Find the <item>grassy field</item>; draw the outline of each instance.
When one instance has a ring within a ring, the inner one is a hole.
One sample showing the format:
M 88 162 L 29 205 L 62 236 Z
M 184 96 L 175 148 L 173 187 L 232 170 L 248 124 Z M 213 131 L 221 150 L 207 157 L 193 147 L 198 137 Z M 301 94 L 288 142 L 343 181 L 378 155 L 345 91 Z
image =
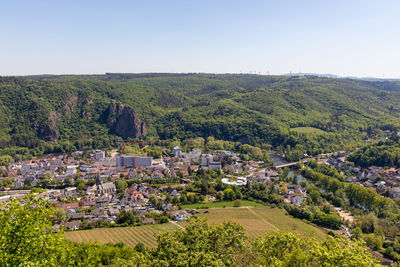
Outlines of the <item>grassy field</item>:
M 224 206 L 227 207 L 234 207 L 234 201 L 227 201 L 225 202 L 217 202 L 203 203 L 197 204 L 183 205 L 182 208 L 185 209 L 203 208 L 207 207 L 212 208 L 223 208 Z M 241 206 L 261 207 L 263 207 L 263 205 L 255 202 L 243 200 L 242 202 L 241 200 Z
M 302 236 L 309 237 L 313 237 L 319 239 L 323 239 L 327 236 L 323 231 L 318 228 L 284 214 L 283 210 L 277 208 L 261 207 L 253 207 L 249 208 L 245 207 L 235 208 L 231 207 L 223 208 L 216 208 L 204 210 L 199 210 L 198 217 L 208 219 L 209 223 L 214 224 L 219 224 L 225 221 L 232 221 L 240 224 L 245 228 L 251 240 L 263 236 L 268 233 L 274 231 L 286 231 L 296 233 Z M 106 228 L 69 232 L 65 234 L 66 238 L 72 241 L 79 242 L 97 241 L 102 244 L 111 242 L 112 243 L 123 242 L 129 246 L 133 247 L 140 242 L 149 247 L 153 247 L 157 244 L 154 234 L 160 231 L 165 231 L 177 229 L 179 227 L 171 223 L 166 224 L 142 226 L 138 227 L 128 227 Z M 180 225 L 184 227 L 187 223 L 181 221 Z
M 89 230 L 75 231 L 65 233 L 65 237 L 69 240 L 77 242 L 94 242 L 96 241 L 102 244 L 108 243 L 112 243 L 123 242 L 127 245 L 133 247 L 138 243 L 142 243 L 149 247 L 154 247 L 156 244 L 156 239 L 154 235 L 156 232 L 172 230 L 179 228 L 177 226 L 171 223 L 166 223 L 168 224 L 150 225 L 143 226 L 137 227 L 127 227 L 105 228 L 93 229 Z
M 289 130 L 295 131 L 300 133 L 309 134 L 325 134 L 326 132 L 317 128 L 311 127 L 295 127 L 297 128 L 292 128 Z
M 264 208 L 250 208 L 240 207 L 242 208 L 209 209 L 207 214 L 204 211 L 200 211 L 199 217 L 208 219 L 209 223 L 219 224 L 225 221 L 233 221 L 242 225 L 246 230 L 250 238 L 253 239 L 263 236 L 269 232 L 278 230 L 296 233 L 306 237 L 313 237 L 319 239 L 323 239 L 327 236 L 323 231 L 298 219 L 296 219 L 284 214 L 283 210 L 276 208 L 262 207 Z

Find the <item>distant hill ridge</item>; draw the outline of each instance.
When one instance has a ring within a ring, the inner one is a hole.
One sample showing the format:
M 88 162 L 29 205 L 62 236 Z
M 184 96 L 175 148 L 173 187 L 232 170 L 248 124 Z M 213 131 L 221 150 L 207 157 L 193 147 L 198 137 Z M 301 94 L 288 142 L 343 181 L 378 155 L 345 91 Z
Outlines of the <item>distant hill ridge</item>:
M 276 148 L 299 145 L 310 152 L 333 150 L 361 139 L 363 133 L 370 132 L 374 129 L 387 130 L 395 130 L 399 128 L 400 104 L 400 83 L 396 81 L 378 80 L 374 81 L 310 76 L 284 76 L 244 74 L 148 73 L 136 74 L 109 73 L 102 75 L 47 75 L 16 77 L 0 77 L 0 153 L 16 153 L 16 147 L 24 147 L 38 150 L 34 153 L 45 153 L 53 149 L 62 150 L 110 146 L 127 138 L 186 138 L 214 136 L 219 139 L 231 140 Z M 107 123 L 105 114 L 112 100 L 125 105 L 133 119 L 119 124 L 125 131 L 117 131 L 114 124 Z M 326 132 L 326 134 L 303 133 L 290 130 L 297 127 L 312 127 Z M 52 140 L 54 149 L 44 144 Z M 131 125 L 136 117 L 135 127 Z

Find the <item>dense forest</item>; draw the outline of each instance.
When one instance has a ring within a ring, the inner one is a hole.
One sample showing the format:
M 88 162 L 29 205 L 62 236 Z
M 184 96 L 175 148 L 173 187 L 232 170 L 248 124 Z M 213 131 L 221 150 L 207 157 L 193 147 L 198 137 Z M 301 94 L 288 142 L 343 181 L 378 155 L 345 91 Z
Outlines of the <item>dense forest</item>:
M 351 144 L 357 144 L 386 130 L 397 130 L 399 126 L 400 104 L 400 84 L 392 81 L 367 81 L 348 79 L 336 79 L 306 76 L 302 77 L 218 74 L 149 74 L 126 74 L 0 77 L 0 153 L 3 161 L 26 158 L 46 153 L 88 149 L 114 147 L 123 140 L 137 138 L 148 140 L 203 137 L 213 136 L 218 139 L 248 143 L 266 149 L 272 148 L 285 152 L 289 158 L 295 159 L 304 153 L 313 154 L 335 151 Z M 124 121 L 140 125 L 140 129 L 135 129 L 135 135 L 129 136 L 128 129 L 120 129 Z M 118 116 L 123 119 L 118 123 Z
M 354 163 L 355 165 L 363 167 L 368 167 L 373 165 L 383 167 L 393 167 L 400 168 L 400 138 L 397 134 L 393 134 L 390 138 L 371 144 L 364 146 L 349 156 L 348 160 Z

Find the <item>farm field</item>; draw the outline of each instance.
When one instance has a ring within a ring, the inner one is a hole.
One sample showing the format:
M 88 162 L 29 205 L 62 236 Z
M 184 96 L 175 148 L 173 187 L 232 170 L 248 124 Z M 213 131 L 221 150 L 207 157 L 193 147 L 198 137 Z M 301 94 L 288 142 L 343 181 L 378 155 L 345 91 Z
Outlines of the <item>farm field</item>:
M 136 227 L 124 227 L 106 228 L 102 228 L 78 231 L 74 231 L 65 233 L 66 239 L 76 242 L 98 242 L 102 244 L 109 243 L 115 243 L 122 242 L 129 246 L 133 247 L 140 242 L 149 247 L 154 247 L 156 244 L 156 239 L 154 234 L 161 231 L 175 230 L 179 227 L 171 223 L 165 223 L 167 224 L 149 225 L 142 226 Z
M 306 223 L 301 220 L 285 215 L 283 210 L 276 208 L 263 207 L 261 208 L 250 208 L 243 207 L 239 208 L 231 208 L 209 209 L 207 214 L 202 211 L 200 211 L 199 217 L 208 219 L 209 223 L 214 223 L 218 224 L 228 220 L 241 224 L 246 230 L 250 238 L 253 239 L 263 236 L 269 232 L 278 230 L 296 233 L 302 236 L 309 237 L 313 237 L 319 239 L 325 239 L 326 234 L 320 229 Z
M 238 208 L 228 207 L 226 208 L 214 208 L 205 210 L 201 209 L 197 215 L 198 217 L 207 219 L 210 224 L 219 224 L 225 221 L 232 221 L 241 224 L 246 230 L 251 240 L 255 239 L 273 231 L 286 231 L 296 233 L 305 237 L 312 237 L 318 239 L 325 239 L 326 234 L 320 229 L 304 222 L 284 214 L 283 210 L 277 208 L 261 207 L 242 207 Z M 165 224 L 151 225 L 136 227 L 127 227 L 105 228 L 69 232 L 64 235 L 69 240 L 77 242 L 87 242 L 112 243 L 122 242 L 129 246 L 133 247 L 138 243 L 142 243 L 149 247 L 153 247 L 157 244 L 154 234 L 160 231 L 165 231 L 178 229 L 177 225 L 170 223 Z M 177 223 L 184 227 L 188 222 Z
M 295 127 L 297 128 L 292 128 L 289 130 L 295 131 L 299 133 L 310 134 L 325 134 L 326 132 L 320 129 L 312 127 Z

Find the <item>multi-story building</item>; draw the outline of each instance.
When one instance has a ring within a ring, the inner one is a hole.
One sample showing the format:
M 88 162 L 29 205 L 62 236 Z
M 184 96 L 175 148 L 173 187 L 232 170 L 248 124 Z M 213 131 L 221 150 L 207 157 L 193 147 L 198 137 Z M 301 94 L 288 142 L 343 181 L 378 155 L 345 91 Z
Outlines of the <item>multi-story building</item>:
M 182 157 L 182 151 L 180 147 L 179 146 L 175 146 L 174 148 L 173 146 L 173 151 L 174 157 Z
M 145 157 L 133 156 L 121 155 L 117 155 L 116 158 L 116 166 L 119 167 L 130 167 L 134 168 L 139 167 L 148 167 L 152 166 L 152 157 Z
M 94 153 L 94 158 L 97 160 L 105 158 L 105 151 L 96 150 Z

